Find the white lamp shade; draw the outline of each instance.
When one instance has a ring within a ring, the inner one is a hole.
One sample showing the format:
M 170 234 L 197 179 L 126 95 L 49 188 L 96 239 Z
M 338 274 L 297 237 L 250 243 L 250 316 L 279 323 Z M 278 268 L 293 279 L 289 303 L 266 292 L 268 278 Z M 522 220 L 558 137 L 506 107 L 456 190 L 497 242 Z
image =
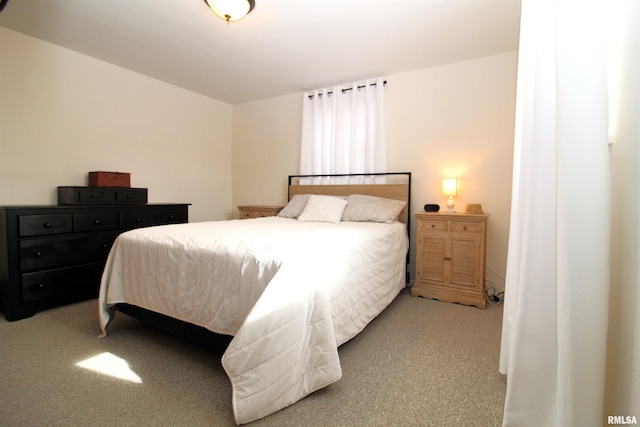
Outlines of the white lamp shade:
M 457 196 L 458 188 L 458 179 L 456 178 L 445 178 L 442 182 L 442 192 L 444 196 Z
M 254 0 L 204 0 L 207 4 L 217 16 L 226 21 L 236 21 L 241 19 L 247 15 L 254 8 L 255 4 Z

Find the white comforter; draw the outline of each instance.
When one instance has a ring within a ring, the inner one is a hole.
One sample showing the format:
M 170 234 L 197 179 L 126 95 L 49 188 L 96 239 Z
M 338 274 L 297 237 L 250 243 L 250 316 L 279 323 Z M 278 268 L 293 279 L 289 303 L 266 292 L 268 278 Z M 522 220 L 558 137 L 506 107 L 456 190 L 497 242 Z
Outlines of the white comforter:
M 233 387 L 233 409 L 237 424 L 248 423 L 277 411 L 338 380 L 341 376 L 337 347 L 357 334 L 394 299 L 404 286 L 406 253 L 408 248 L 405 225 L 399 223 L 389 224 L 344 222 L 333 224 L 270 217 L 255 219 L 182 224 L 133 230 L 119 236 L 110 253 L 103 275 L 99 298 L 101 327 L 105 336 L 109 322 L 115 313 L 114 304 L 124 302 L 135 305 L 204 327 L 215 332 L 235 336 L 221 359 Z

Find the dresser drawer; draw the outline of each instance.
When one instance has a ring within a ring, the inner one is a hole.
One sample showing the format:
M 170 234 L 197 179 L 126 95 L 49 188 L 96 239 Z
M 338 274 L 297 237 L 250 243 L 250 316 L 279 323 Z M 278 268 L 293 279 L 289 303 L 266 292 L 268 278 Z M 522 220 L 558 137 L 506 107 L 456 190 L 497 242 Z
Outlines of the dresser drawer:
M 104 267 L 104 263 L 99 263 L 74 267 L 64 268 L 53 270 L 47 270 L 39 272 L 23 274 L 21 276 L 21 302 L 28 303 L 72 295 L 76 298 L 85 298 L 96 297 L 98 293 L 101 278 Z
M 186 208 L 182 209 L 177 208 L 175 209 L 157 211 L 154 216 L 155 220 L 155 224 L 160 225 L 167 224 L 184 223 L 188 221 L 188 212 Z
M 73 215 L 74 231 L 79 232 L 104 231 L 117 229 L 118 221 L 117 213 L 113 212 L 111 213 L 97 212 L 95 213 L 79 213 Z
M 142 204 L 147 203 L 147 188 L 120 188 L 115 191 L 116 203 L 123 203 Z
M 483 231 L 483 227 L 482 223 L 477 222 L 473 222 L 451 221 L 450 228 L 451 232 L 461 234 L 481 234 Z
M 93 188 L 90 187 L 86 188 L 82 188 L 76 189 L 77 193 L 77 198 L 78 202 L 83 204 L 102 203 L 115 203 L 116 199 L 116 191 L 112 189 L 108 188 Z
M 19 227 L 19 236 L 24 237 L 56 234 L 69 233 L 73 231 L 71 214 L 39 214 L 35 215 L 23 215 L 18 217 Z
M 151 226 L 156 224 L 155 219 L 155 213 L 150 210 L 140 210 L 138 211 L 131 211 L 121 212 L 119 218 L 119 224 L 120 228 L 125 230 L 144 227 Z
M 20 265 L 21 271 L 25 271 L 49 268 L 59 266 L 97 262 L 105 260 L 114 241 L 117 233 L 101 233 L 90 236 L 55 238 L 24 240 L 20 242 Z
M 146 188 L 99 187 L 58 187 L 58 201 L 59 205 L 95 205 L 118 204 L 143 204 L 147 203 L 147 196 L 148 192 Z

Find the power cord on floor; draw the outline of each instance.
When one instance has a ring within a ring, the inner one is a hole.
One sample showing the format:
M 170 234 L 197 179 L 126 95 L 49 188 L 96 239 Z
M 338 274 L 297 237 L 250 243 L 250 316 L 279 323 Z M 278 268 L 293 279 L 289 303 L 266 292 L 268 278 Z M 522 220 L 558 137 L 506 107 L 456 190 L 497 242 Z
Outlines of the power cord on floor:
M 489 287 L 485 286 L 486 290 L 485 292 L 487 301 L 488 303 L 493 305 L 497 305 L 501 304 L 504 300 L 504 292 L 497 292 L 495 288 L 493 283 L 485 279 L 485 284 L 488 283 L 494 286 Z

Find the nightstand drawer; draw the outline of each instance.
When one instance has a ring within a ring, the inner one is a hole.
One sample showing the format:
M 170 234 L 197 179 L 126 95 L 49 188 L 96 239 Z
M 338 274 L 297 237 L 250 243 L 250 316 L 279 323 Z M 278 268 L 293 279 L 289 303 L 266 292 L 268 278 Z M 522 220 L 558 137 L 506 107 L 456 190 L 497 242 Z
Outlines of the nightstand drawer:
M 483 231 L 483 223 L 475 222 L 465 222 L 451 221 L 450 226 L 450 231 L 454 233 L 460 233 L 464 234 L 468 233 L 475 234 L 481 234 Z
M 422 220 L 420 223 L 421 230 L 427 232 L 431 233 L 436 232 L 443 232 L 443 233 L 447 231 L 447 221 L 442 221 Z
M 20 270 L 25 271 L 69 265 L 105 261 L 117 234 L 115 233 L 100 233 L 100 234 L 89 236 L 42 239 L 24 240 L 20 242 Z
M 46 235 L 68 233 L 72 232 L 72 215 L 68 214 L 44 214 L 40 215 L 23 215 L 19 217 L 19 236 L 22 237 Z
M 259 212 L 246 210 L 241 210 L 240 213 L 240 217 L 241 219 L 245 219 L 256 218 L 261 217 L 261 214 Z

